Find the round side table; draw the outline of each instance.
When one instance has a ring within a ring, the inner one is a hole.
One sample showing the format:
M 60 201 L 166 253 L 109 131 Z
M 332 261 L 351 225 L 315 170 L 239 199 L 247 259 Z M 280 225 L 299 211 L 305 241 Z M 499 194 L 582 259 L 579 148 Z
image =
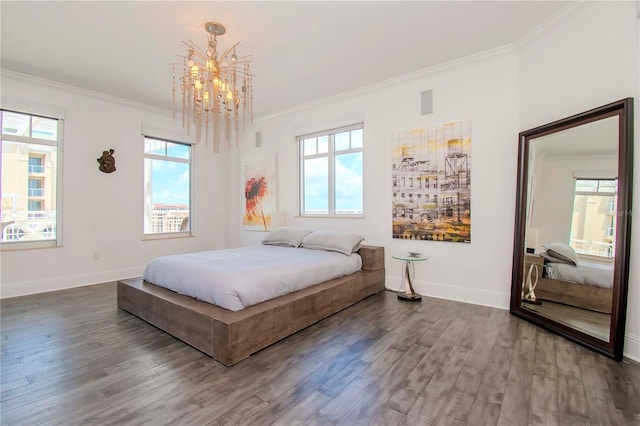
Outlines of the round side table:
M 406 292 L 398 294 L 398 299 L 408 301 L 419 301 L 423 298 L 421 295 L 416 293 L 413 287 L 413 282 L 415 274 L 415 267 L 414 262 L 425 261 L 429 258 L 419 253 L 408 253 L 403 255 L 392 255 L 394 259 L 403 261 L 403 282 Z

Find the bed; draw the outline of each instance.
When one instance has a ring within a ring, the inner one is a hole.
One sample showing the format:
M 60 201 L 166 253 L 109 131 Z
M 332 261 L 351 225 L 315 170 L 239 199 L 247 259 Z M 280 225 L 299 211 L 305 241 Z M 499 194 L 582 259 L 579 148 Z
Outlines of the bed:
M 225 365 L 230 366 L 248 357 L 254 353 L 369 296 L 384 290 L 384 247 L 357 245 L 354 252 L 361 260 L 361 268 L 355 272 L 292 291 L 268 300 L 258 301 L 236 310 L 227 309 L 177 292 L 146 281 L 142 277 L 117 281 L 117 302 L 119 307 L 198 349 Z M 253 280 L 257 286 L 262 281 L 258 278 Z
M 550 301 L 604 313 L 611 313 L 612 302 L 613 270 L 614 262 L 590 262 L 581 259 L 564 245 L 560 246 L 558 242 L 553 245 L 545 245 L 546 251 L 539 254 L 544 260 L 544 266 L 542 275 L 538 281 L 535 292 L 538 299 Z

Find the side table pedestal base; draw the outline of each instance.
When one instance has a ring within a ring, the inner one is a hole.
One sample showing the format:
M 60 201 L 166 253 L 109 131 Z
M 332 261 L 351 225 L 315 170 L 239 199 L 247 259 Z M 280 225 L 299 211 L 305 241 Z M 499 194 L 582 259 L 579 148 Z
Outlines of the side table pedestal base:
M 398 299 L 408 301 L 420 301 L 422 298 L 423 297 L 419 294 L 412 294 L 400 293 L 397 295 Z

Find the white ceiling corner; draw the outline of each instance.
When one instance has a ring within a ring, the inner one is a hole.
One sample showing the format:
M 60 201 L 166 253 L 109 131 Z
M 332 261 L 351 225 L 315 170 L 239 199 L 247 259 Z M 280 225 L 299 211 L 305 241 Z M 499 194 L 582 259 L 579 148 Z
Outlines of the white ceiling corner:
M 339 1 L 82 1 L 1 1 L 0 5 L 1 65 L 3 69 L 57 82 L 167 110 L 172 109 L 170 63 L 181 61 L 177 54 L 183 54 L 182 40 L 192 40 L 201 47 L 206 44 L 205 22 L 213 20 L 225 24 L 228 32 L 219 38 L 219 46 L 225 48 L 240 41 L 240 55 L 253 55 L 254 89 L 254 116 L 258 118 L 459 59 L 515 43 L 557 14 L 572 2 L 566 1 Z

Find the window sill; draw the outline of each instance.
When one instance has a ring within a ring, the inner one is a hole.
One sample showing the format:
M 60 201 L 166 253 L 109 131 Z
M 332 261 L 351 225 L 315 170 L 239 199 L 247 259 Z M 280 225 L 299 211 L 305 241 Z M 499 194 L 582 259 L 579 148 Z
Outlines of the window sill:
M 316 218 L 337 219 L 364 219 L 364 215 L 297 215 L 293 217 L 296 218 L 302 218 L 300 219 L 309 218 Z
M 143 241 L 163 240 L 168 239 L 176 239 L 189 238 L 195 236 L 189 232 L 174 232 L 172 233 L 166 233 L 148 234 L 144 234 L 142 238 Z
M 45 241 L 35 241 L 13 242 L 6 242 L 0 243 L 0 252 L 7 252 L 28 250 L 47 249 L 62 247 L 62 244 L 54 240 L 49 240 Z

